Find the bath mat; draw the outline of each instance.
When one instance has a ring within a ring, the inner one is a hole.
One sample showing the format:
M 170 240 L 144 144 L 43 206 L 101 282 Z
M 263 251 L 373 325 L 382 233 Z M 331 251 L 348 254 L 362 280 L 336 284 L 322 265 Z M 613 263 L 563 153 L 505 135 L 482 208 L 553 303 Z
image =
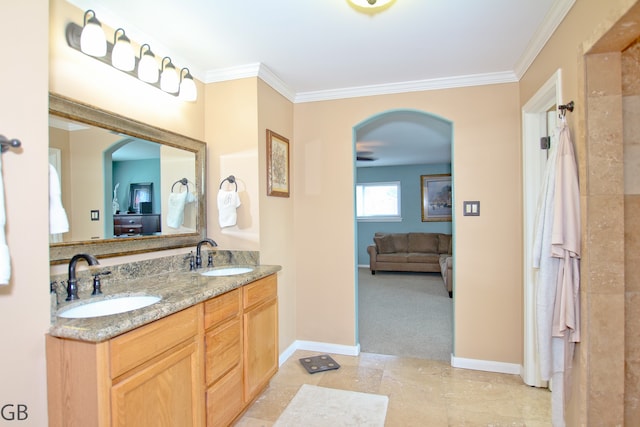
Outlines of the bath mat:
M 324 354 L 319 356 L 307 357 L 299 359 L 304 368 L 311 374 L 324 371 L 336 369 L 340 368 L 340 365 L 328 355 Z
M 384 427 L 388 402 L 387 396 L 328 388 L 305 384 L 304 383 L 272 427 L 345 427 L 349 426 Z

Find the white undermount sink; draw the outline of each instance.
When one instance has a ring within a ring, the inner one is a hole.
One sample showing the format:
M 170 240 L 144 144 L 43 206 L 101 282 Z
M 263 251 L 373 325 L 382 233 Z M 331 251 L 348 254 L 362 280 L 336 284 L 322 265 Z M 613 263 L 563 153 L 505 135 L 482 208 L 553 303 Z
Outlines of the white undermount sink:
M 125 296 L 91 302 L 76 306 L 72 308 L 65 309 L 56 315 L 64 318 L 87 318 L 111 315 L 122 313 L 149 306 L 161 300 L 161 297 L 155 296 L 148 296 Z
M 220 268 L 215 268 L 201 273 L 201 275 L 206 276 L 213 277 L 228 276 L 242 274 L 247 273 L 253 271 L 253 268 L 249 267 L 218 267 Z

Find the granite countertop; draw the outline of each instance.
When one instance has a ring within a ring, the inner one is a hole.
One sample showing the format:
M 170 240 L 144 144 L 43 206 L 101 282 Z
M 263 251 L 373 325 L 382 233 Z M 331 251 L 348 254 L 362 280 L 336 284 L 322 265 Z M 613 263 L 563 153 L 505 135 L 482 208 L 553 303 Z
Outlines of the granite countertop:
M 246 265 L 254 269 L 250 272 L 231 276 L 211 277 L 204 276 L 200 273 L 210 270 L 205 268 L 197 271 L 185 271 L 173 272 L 150 277 L 143 277 L 133 280 L 124 280 L 112 283 L 108 288 L 103 286 L 103 295 L 92 297 L 81 296 L 80 300 L 62 304 L 58 308 L 58 312 L 74 306 L 103 299 L 134 295 L 152 295 L 162 297 L 160 301 L 149 306 L 124 313 L 90 318 L 72 319 L 57 316 L 51 326 L 49 332 L 52 336 L 92 342 L 101 342 L 189 307 L 262 278 L 280 271 L 282 267 L 275 265 Z M 226 267 L 244 267 L 241 265 L 232 265 Z

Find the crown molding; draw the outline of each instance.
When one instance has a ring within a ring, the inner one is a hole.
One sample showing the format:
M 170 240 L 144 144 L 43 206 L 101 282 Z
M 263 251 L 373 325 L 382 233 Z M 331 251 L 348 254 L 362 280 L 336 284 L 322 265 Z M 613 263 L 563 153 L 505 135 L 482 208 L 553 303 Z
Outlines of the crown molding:
M 251 77 L 259 77 L 291 102 L 300 103 L 379 95 L 402 93 L 420 91 L 484 85 L 517 82 L 518 80 L 515 74 L 510 71 L 432 79 L 376 85 L 354 87 L 338 89 L 297 93 L 265 65 L 257 63 L 210 71 L 206 73 L 205 83 L 213 83 Z
M 259 63 L 254 63 L 221 69 L 211 70 L 206 73 L 204 83 L 207 84 L 252 77 L 258 77 L 292 102 L 295 102 L 295 91 L 285 83 L 273 72 L 263 64 Z
M 527 47 L 514 67 L 514 72 L 518 79 L 521 79 L 533 62 L 575 3 L 576 0 L 561 0 L 555 2 L 545 17 L 542 23 L 530 41 Z
M 514 73 L 510 71 L 491 73 L 422 80 L 387 84 L 364 86 L 322 91 L 306 92 L 298 93 L 295 98 L 295 103 L 300 103 L 368 96 L 392 94 L 411 92 L 443 89 L 494 84 L 518 82 L 518 80 Z

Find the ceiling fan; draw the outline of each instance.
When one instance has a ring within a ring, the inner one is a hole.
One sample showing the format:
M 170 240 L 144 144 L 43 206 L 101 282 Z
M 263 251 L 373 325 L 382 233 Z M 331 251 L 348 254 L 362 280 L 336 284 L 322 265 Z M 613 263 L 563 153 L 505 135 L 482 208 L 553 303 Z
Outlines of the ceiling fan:
M 373 161 L 378 159 L 372 155 L 375 154 L 371 151 L 357 151 L 356 154 L 356 160 L 359 161 Z

